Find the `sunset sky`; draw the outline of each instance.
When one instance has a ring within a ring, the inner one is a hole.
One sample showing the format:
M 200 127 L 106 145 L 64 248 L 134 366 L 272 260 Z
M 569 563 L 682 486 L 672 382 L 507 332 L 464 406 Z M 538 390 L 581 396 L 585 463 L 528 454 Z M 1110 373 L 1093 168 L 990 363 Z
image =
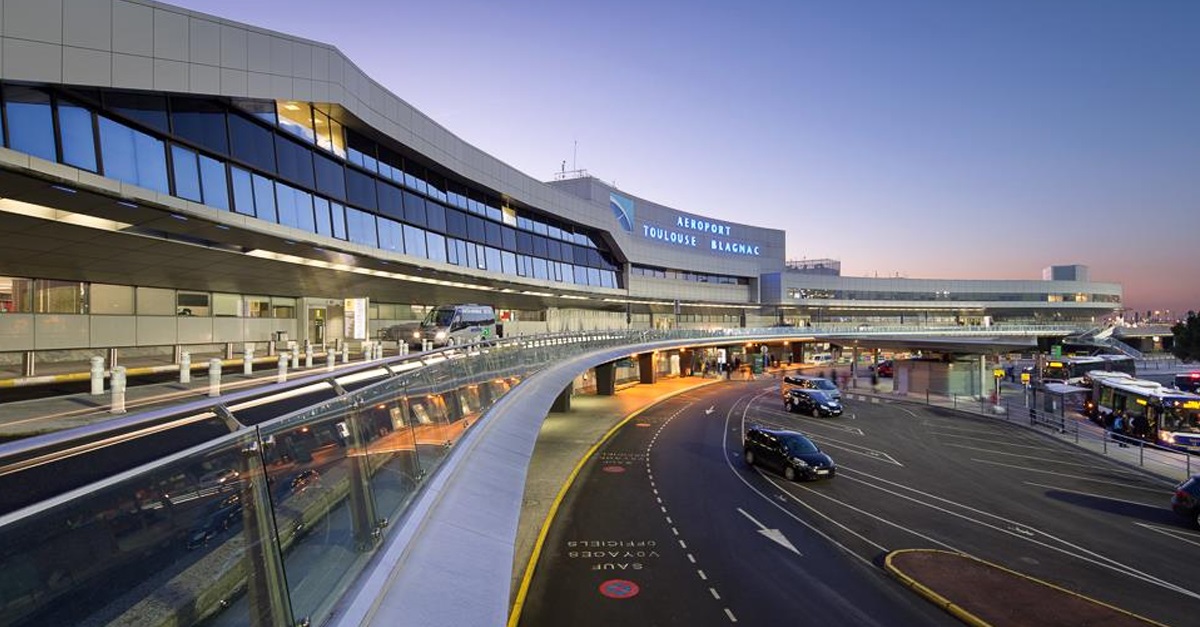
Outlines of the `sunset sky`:
M 173 4 L 335 45 L 370 76 L 458 136 L 533 177 L 548 181 L 566 162 L 637 196 L 704 216 L 787 230 L 788 258 L 839 258 L 845 275 L 926 278 L 1038 279 L 1045 265 L 1079 263 L 1090 267 L 1092 280 L 1121 283 L 1130 309 L 1200 310 L 1200 4 L 1192 0 L 817 1 L 766 2 L 617 0 L 599 3 L 524 1 L 176 0 Z

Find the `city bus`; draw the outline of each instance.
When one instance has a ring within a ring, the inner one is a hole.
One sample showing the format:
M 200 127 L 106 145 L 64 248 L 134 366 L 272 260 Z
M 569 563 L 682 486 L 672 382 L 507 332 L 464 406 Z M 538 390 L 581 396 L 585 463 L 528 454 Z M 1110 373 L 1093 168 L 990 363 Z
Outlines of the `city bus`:
M 469 304 L 440 305 L 431 310 L 421 324 L 419 330 L 420 340 L 428 340 L 436 347 L 469 344 L 484 340 L 497 338 L 495 310 L 489 305 Z
M 1200 371 L 1176 374 L 1174 378 L 1174 386 L 1178 389 L 1187 392 L 1196 393 L 1200 393 Z
M 1090 371 L 1120 372 L 1136 376 L 1136 364 L 1133 358 L 1125 355 L 1098 355 L 1094 356 L 1079 356 L 1056 358 L 1050 359 L 1042 371 L 1040 379 L 1042 383 L 1061 383 L 1071 385 L 1086 385 L 1084 379 Z
M 1174 449 L 1200 453 L 1200 395 L 1166 387 L 1156 382 L 1114 374 L 1106 376 L 1097 374 L 1091 377 L 1092 391 L 1089 407 L 1092 419 L 1104 425 L 1111 425 L 1115 414 L 1120 413 L 1125 417 L 1126 435 Z M 1128 428 L 1139 417 L 1145 417 L 1147 427 L 1144 433 L 1134 433 Z

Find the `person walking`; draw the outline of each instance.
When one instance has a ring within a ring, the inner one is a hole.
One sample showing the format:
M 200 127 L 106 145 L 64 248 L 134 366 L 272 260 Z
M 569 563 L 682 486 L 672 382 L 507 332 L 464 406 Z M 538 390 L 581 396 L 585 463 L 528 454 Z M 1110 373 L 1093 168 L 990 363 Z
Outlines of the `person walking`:
M 1126 427 L 1126 420 L 1123 412 L 1119 409 L 1114 415 L 1111 431 L 1111 438 L 1122 448 L 1127 447 L 1124 434 Z

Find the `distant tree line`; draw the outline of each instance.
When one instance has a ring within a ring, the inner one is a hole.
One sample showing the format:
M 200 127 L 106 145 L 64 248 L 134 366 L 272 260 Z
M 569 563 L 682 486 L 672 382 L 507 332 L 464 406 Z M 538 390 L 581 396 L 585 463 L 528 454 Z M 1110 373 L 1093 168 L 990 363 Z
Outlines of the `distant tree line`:
M 1189 311 L 1185 320 L 1172 326 L 1174 342 L 1172 350 L 1173 355 L 1184 362 L 1200 361 L 1200 318 L 1195 311 Z

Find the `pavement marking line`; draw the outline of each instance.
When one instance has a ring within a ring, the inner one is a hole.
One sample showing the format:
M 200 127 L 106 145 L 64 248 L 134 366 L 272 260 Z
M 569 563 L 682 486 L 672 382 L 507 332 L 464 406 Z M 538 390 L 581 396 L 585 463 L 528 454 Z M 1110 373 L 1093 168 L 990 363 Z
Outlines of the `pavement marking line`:
M 1154 504 L 1150 504 L 1111 497 L 1103 495 L 1060 487 L 1051 485 L 1025 481 L 1024 484 L 1032 486 L 1064 492 L 1083 495 L 1106 500 L 1160 509 L 1162 505 Z
M 738 622 L 736 618 L 732 612 L 729 608 L 724 608 L 724 610 L 726 614 L 730 621 L 734 623 Z
M 1155 532 L 1192 545 L 1200 546 L 1200 534 L 1196 534 L 1192 532 L 1187 532 L 1181 529 L 1175 528 L 1166 528 L 1155 525 L 1144 523 L 1134 523 L 1134 524 Z
M 904 464 L 897 460 L 889 454 L 885 452 L 858 444 L 842 442 L 842 441 L 823 436 L 816 435 L 809 433 L 807 435 L 813 440 L 823 444 L 831 448 L 841 450 L 848 453 L 865 456 L 878 461 L 884 461 L 904 468 Z
M 952 437 L 1001 445 L 1007 447 L 1032 449 L 1044 451 L 1049 447 L 1044 444 L 1016 444 L 994 438 L 979 438 L 958 434 L 929 431 L 929 435 L 936 435 L 946 437 Z M 1081 451 L 1072 447 L 1060 447 L 1063 449 L 1057 452 L 1082 458 L 1090 458 L 1095 457 L 1086 451 Z
M 687 545 L 684 540 L 680 539 L 678 542 L 681 548 L 681 549 L 685 550 L 687 549 Z
M 691 553 L 687 553 L 687 557 L 692 564 L 698 563 L 694 557 Z
M 721 597 L 718 593 L 713 587 L 709 587 L 709 590 L 712 595 L 716 600 L 720 600 L 722 598 Z
M 703 570 L 698 569 L 697 572 L 700 578 L 703 580 L 707 581 L 707 577 Z
M 1143 581 L 1189 597 L 1200 599 L 1200 594 L 1136 569 L 1102 554 L 1043 531 L 1032 525 L 1028 525 L 960 503 L 866 473 L 843 467 L 844 469 L 872 478 L 875 482 L 844 476 L 847 480 L 851 480 L 914 503 L 1042 547 Z M 928 498 L 984 516 L 990 517 L 1024 530 L 1030 530 L 1062 546 L 1055 546 L 1013 530 L 995 525 L 882 487 L 886 483 Z
M 976 458 L 971 458 L 971 461 L 984 464 L 994 465 L 1022 470 L 1042 474 L 1048 474 L 1056 476 L 1069 478 L 1138 490 L 1160 494 L 1163 490 L 1154 488 L 1143 487 L 1122 483 L 1091 478 L 1083 476 L 1069 474 L 1031 468 Z
M 583 454 L 564 482 L 548 510 L 547 515 L 536 539 L 511 611 L 507 627 L 517 627 L 522 609 L 527 598 L 533 575 L 551 526 L 559 508 L 567 493 L 584 466 L 602 446 L 629 422 L 639 415 L 665 401 L 679 395 L 710 384 L 716 381 L 704 381 L 695 386 L 675 391 L 652 400 L 647 404 L 619 421 Z

